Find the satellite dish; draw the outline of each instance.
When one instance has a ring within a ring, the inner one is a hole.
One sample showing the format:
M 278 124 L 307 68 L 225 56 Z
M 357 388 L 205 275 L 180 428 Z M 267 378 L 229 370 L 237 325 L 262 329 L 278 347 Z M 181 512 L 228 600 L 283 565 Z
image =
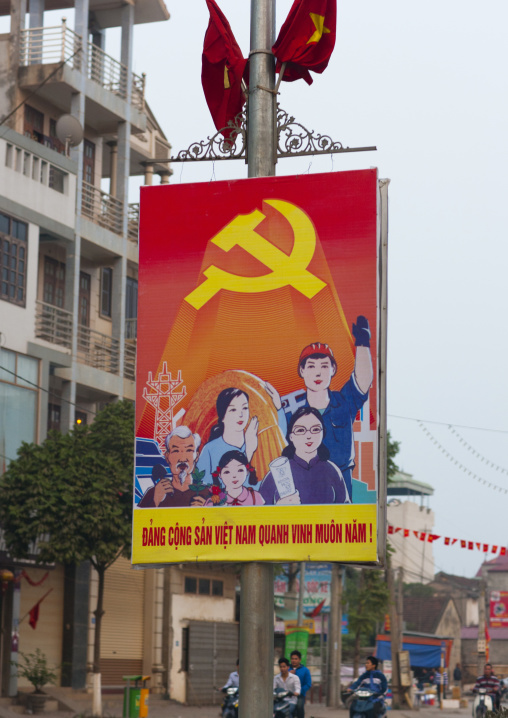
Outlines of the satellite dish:
M 56 133 L 59 140 L 65 144 L 67 153 L 69 147 L 74 147 L 80 144 L 83 139 L 83 129 L 78 119 L 71 115 L 67 114 L 59 118 L 56 124 Z

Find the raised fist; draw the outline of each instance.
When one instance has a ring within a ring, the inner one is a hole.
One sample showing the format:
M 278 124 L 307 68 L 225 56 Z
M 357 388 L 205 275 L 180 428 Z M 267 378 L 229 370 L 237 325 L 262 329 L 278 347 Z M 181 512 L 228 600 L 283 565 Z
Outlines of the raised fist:
M 370 342 L 371 334 L 368 321 L 366 317 L 361 315 L 357 317 L 356 323 L 357 324 L 353 323 L 352 332 L 355 339 L 355 346 L 361 346 L 370 348 Z

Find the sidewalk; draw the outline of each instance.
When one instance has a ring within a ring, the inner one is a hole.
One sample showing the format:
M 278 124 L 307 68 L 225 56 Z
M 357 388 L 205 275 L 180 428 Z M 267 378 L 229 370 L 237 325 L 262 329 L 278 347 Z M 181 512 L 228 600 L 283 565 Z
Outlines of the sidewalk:
M 220 718 L 220 705 L 208 706 L 187 706 L 155 695 L 150 697 L 149 708 L 149 718 Z M 73 692 L 65 689 L 51 688 L 46 691 L 60 703 L 61 710 L 54 712 L 46 712 L 41 715 L 45 718 L 72 718 L 77 715 L 83 718 L 91 715 L 92 698 L 90 693 Z M 419 710 L 402 709 L 398 711 L 388 711 L 387 718 L 440 718 L 446 716 L 458 715 L 467 718 L 471 715 L 471 705 L 467 708 L 442 710 L 436 707 L 423 707 Z M 334 709 L 319 703 L 308 703 L 305 710 L 306 718 L 349 718 L 349 712 L 344 709 Z M 103 698 L 103 718 L 122 718 L 123 696 L 119 694 L 111 695 L 105 694 Z M 19 707 L 8 707 L 0 704 L 0 718 L 20 718 Z

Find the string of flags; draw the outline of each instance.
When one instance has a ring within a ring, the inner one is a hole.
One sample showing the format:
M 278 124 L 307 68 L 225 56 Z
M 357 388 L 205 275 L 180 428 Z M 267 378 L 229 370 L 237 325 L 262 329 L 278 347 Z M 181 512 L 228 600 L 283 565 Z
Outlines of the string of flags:
M 488 459 L 468 443 L 460 433 L 456 431 L 452 425 L 448 425 L 448 429 L 453 435 L 457 437 L 460 443 L 465 446 L 466 449 L 476 457 L 488 466 L 508 476 L 508 470 L 496 464 L 489 459 Z
M 420 420 L 417 424 L 427 437 L 446 457 L 471 478 L 488 487 L 501 493 L 508 494 L 508 489 L 493 483 L 482 477 L 470 470 L 450 453 L 436 438 Z
M 423 542 L 432 543 L 443 538 L 444 545 L 451 546 L 458 544 L 461 548 L 473 551 L 475 548 L 483 553 L 499 553 L 499 556 L 507 556 L 507 547 L 480 542 L 462 539 L 447 537 L 428 532 L 415 530 L 388 525 L 387 535 L 393 535 L 397 534 L 405 538 L 408 538 L 413 536 Z

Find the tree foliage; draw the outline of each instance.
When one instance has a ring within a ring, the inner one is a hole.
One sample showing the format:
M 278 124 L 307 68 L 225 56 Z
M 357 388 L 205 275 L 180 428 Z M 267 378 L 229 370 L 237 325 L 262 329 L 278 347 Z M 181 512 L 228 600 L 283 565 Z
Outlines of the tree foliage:
M 392 480 L 399 468 L 395 461 L 395 458 L 398 453 L 400 449 L 400 442 L 394 441 L 391 437 L 389 430 L 387 433 L 387 475 L 388 481 Z
M 123 401 L 108 406 L 98 414 L 94 422 L 88 426 L 77 426 L 66 435 L 53 431 L 41 445 L 24 443 L 19 450 L 17 460 L 13 461 L 0 479 L 1 492 L 0 517 L 8 550 L 19 559 L 31 553 L 35 540 L 38 547 L 37 561 L 77 564 L 89 559 L 97 570 L 104 570 L 122 553 L 128 555 L 130 548 L 132 509 L 132 487 L 134 412 L 131 402 Z
M 344 599 L 347 604 L 348 624 L 350 634 L 354 637 L 354 673 L 357 674 L 362 639 L 370 639 L 376 628 L 376 623 L 383 620 L 389 606 L 389 591 L 383 576 L 379 571 L 364 569 L 359 570 L 348 569 L 347 574 Z

